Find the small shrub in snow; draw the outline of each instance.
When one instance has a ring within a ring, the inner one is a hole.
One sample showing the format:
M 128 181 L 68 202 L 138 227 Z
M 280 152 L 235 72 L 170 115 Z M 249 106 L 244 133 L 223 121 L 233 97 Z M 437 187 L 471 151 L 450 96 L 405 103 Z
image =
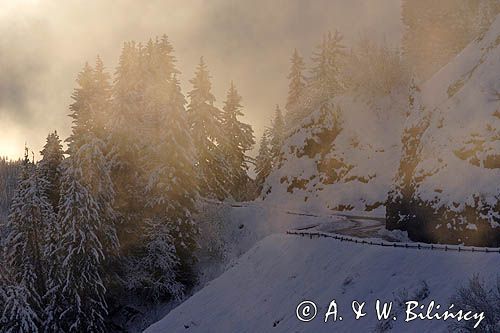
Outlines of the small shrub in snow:
M 469 281 L 468 285 L 460 288 L 451 300 L 455 307 L 467 311 L 471 311 L 477 313 L 484 312 L 485 318 L 478 327 L 474 329 L 474 322 L 469 322 L 465 321 L 459 322 L 454 322 L 450 325 L 450 329 L 454 332 L 458 332 L 462 333 L 469 332 L 478 332 L 493 333 L 500 332 L 500 277 L 497 278 L 496 285 L 488 286 L 480 278 L 476 273 Z

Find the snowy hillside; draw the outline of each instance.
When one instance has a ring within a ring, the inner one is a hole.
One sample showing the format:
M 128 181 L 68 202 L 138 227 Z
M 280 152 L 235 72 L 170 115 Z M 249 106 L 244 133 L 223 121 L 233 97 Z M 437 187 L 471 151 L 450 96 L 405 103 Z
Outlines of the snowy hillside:
M 370 103 L 348 96 L 334 99 L 305 119 L 300 126 L 293 131 L 285 142 L 279 164 L 267 180 L 263 197 L 266 202 L 285 204 L 295 207 L 336 210 L 341 211 L 358 210 L 371 210 L 384 214 L 384 203 L 399 160 L 401 127 L 404 115 L 404 96 L 395 93 Z
M 402 215 L 411 216 L 402 227 L 409 230 L 410 236 L 418 240 L 444 242 L 499 245 L 500 241 L 498 234 L 500 219 L 500 85 L 498 81 L 498 71 L 500 67 L 500 19 L 497 19 L 486 35 L 473 42 L 449 64 L 443 68 L 421 87 L 421 91 L 414 97 L 419 107 L 412 116 L 423 124 L 417 146 L 418 156 L 410 183 L 415 189 L 409 200 L 410 212 L 392 212 L 395 226 Z M 403 156 L 407 160 L 416 156 Z M 414 122 L 406 126 L 413 126 Z
M 388 212 L 389 228 L 408 230 L 411 238 L 417 241 L 498 246 L 500 242 L 499 232 L 490 233 L 500 227 L 500 86 L 497 73 L 500 66 L 500 19 L 496 20 L 488 32 L 473 42 L 452 61 L 429 80 L 409 92 L 402 88 L 384 97 L 370 98 L 357 98 L 349 94 L 331 99 L 306 117 L 298 127 L 291 129 L 284 143 L 277 165 L 267 179 L 261 197 L 265 202 L 309 209 L 337 211 L 365 210 L 384 215 L 389 191 L 393 189 L 390 199 L 391 205 Z
M 403 311 L 395 305 L 393 311 L 398 317 L 397 321 L 377 322 L 374 307 L 376 299 L 386 302 L 398 300 L 419 299 L 424 305 L 433 300 L 447 308 L 449 304 L 449 299 L 476 271 L 490 283 L 496 276 L 500 262 L 499 253 L 465 253 L 378 247 L 342 242 L 330 239 L 311 239 L 288 235 L 272 235 L 257 244 L 237 261 L 233 267 L 144 332 L 151 333 L 174 332 L 362 332 L 376 331 L 386 325 L 396 332 L 445 332 L 449 323 L 441 321 L 415 321 L 405 324 Z M 318 306 L 318 315 L 313 321 L 306 323 L 299 321 L 295 316 L 296 306 L 304 300 L 314 301 Z M 337 301 L 340 315 L 344 321 L 324 323 L 324 315 L 332 298 Z M 356 321 L 350 307 L 352 300 L 365 301 L 368 316 Z

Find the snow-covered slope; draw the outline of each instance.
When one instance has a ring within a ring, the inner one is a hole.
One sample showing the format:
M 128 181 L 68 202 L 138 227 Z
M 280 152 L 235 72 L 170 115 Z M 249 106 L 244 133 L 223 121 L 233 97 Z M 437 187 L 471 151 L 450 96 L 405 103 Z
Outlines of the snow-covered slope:
M 418 162 L 415 167 L 411 182 L 415 188 L 409 206 L 416 206 L 403 214 L 412 217 L 407 221 L 409 234 L 420 240 L 444 242 L 498 245 L 500 240 L 500 82 L 498 74 L 500 70 L 500 18 L 498 18 L 485 35 L 472 43 L 421 87 L 421 92 L 415 98 L 421 106 L 420 112 L 413 115 L 417 120 L 426 118 L 423 130 L 418 146 Z M 409 126 L 413 126 L 415 122 L 410 122 Z M 406 160 L 412 156 L 403 156 Z M 398 218 L 402 214 L 396 211 Z M 417 229 L 426 230 L 419 233 Z
M 423 176 L 424 178 L 417 194 L 426 201 L 438 200 L 435 205 L 444 205 L 451 207 L 455 204 L 459 204 L 458 209 L 463 209 L 465 204 L 471 204 L 478 194 L 485 203 L 497 205 L 500 195 L 500 81 L 499 77 L 500 65 L 500 19 L 499 17 L 484 38 L 471 44 L 467 48 L 423 86 L 422 97 L 428 108 L 435 108 L 429 128 L 424 135 L 422 141 L 422 161 L 418 168 L 416 177 Z M 490 215 L 492 225 L 499 226 Z M 436 189 L 443 189 L 437 196 Z M 499 210 L 495 216 L 500 220 Z
M 369 103 L 353 96 L 344 96 L 333 99 L 306 118 L 299 127 L 292 131 L 284 144 L 278 167 L 269 176 L 264 187 L 263 197 L 266 202 L 277 203 L 294 207 L 347 211 L 352 210 L 368 210 L 384 214 L 384 205 L 389 188 L 398 165 L 400 149 L 400 137 L 404 114 L 405 97 L 399 92 Z
M 500 68 L 500 17 L 484 35 L 473 42 L 454 59 L 409 96 L 407 92 L 395 92 L 385 97 L 365 100 L 349 95 L 334 98 L 305 118 L 300 126 L 292 130 L 285 141 L 278 164 L 266 181 L 262 196 L 265 202 L 317 210 L 356 211 L 364 210 L 379 214 L 385 214 L 389 190 L 402 184 L 407 196 L 396 193 L 401 189 L 394 190 L 392 200 L 399 201 L 387 209 L 390 228 L 401 228 L 408 231 L 411 238 L 419 241 L 499 246 L 500 242 L 500 83 L 498 75 Z M 404 172 L 410 180 L 402 180 Z
M 388 324 L 394 332 L 444 332 L 450 322 L 421 320 L 404 323 L 405 316 L 400 307 L 395 305 L 393 310 L 397 317 L 397 321 L 377 322 L 374 308 L 376 300 L 387 301 L 417 299 L 427 305 L 432 299 L 448 309 L 450 297 L 476 272 L 489 283 L 496 278 L 500 264 L 500 255 L 496 253 L 466 253 L 379 247 L 343 242 L 330 239 L 311 239 L 282 234 L 267 237 L 242 256 L 233 267 L 148 329 L 146 333 L 181 332 L 250 332 L 369 332 Z M 304 300 L 314 301 L 318 307 L 318 316 L 308 323 L 299 321 L 295 316 L 296 306 Z M 340 315 L 344 321 L 324 323 L 324 315 L 332 298 L 337 301 Z M 365 301 L 367 316 L 356 321 L 350 307 L 353 300 Z

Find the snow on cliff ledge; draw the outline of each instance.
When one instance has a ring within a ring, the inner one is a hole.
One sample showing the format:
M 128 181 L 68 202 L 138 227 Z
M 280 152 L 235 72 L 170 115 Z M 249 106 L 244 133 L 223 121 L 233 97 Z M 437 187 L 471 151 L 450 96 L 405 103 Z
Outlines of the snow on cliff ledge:
M 430 124 L 422 138 L 422 150 L 421 161 L 417 168 L 415 178 L 422 178 L 416 195 L 427 202 L 433 202 L 435 208 L 443 207 L 461 212 L 466 204 L 480 211 L 481 207 L 475 207 L 474 201 L 478 199 L 485 205 L 490 206 L 489 221 L 496 226 L 495 220 L 500 220 L 499 204 L 500 196 L 500 45 L 500 16 L 485 35 L 473 42 L 451 62 L 437 73 L 422 86 L 422 96 L 423 102 L 431 112 Z
M 304 120 L 301 127 L 294 130 L 284 143 L 280 163 L 267 179 L 262 198 L 269 202 L 310 209 L 347 210 L 367 210 L 383 213 L 387 194 L 394 180 L 401 156 L 401 136 L 407 110 L 408 92 L 396 92 L 388 96 L 367 102 L 351 96 L 344 96 L 332 99 L 326 110 L 317 110 Z M 442 207 L 462 213 L 466 204 L 478 212 L 485 210 L 485 217 L 494 227 L 500 218 L 499 206 L 500 180 L 500 18 L 496 19 L 487 33 L 472 43 L 421 87 L 423 104 L 431 113 L 430 124 L 423 135 L 421 143 L 421 158 L 414 176 L 419 186 L 416 194 L 422 200 L 432 204 L 437 209 Z
M 345 211 L 356 210 L 367 210 L 380 215 L 384 215 L 384 206 L 389 188 L 399 163 L 401 134 L 407 96 L 398 92 L 369 103 L 353 96 L 343 96 L 333 99 L 322 109 L 314 112 L 302 122 L 302 126 L 295 129 L 285 141 L 279 165 L 267 179 L 263 192 L 263 198 L 267 202 L 304 209 Z

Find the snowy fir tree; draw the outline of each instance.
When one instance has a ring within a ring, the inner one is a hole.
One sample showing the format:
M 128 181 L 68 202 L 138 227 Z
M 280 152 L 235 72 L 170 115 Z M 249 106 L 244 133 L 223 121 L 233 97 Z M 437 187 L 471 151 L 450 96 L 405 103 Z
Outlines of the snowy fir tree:
M 70 106 L 70 116 L 73 120 L 72 133 L 66 140 L 70 157 L 77 156 L 81 159 L 76 164 L 81 170 L 89 188 L 91 194 L 101 206 L 100 216 L 103 221 L 103 241 L 108 253 L 114 252 L 118 246 L 115 227 L 116 213 L 113 207 L 115 194 L 114 187 L 110 175 L 110 163 L 106 155 L 107 147 L 106 143 L 102 138 L 104 126 L 100 120 L 102 117 L 101 113 L 106 113 L 110 95 L 104 93 L 99 89 L 108 86 L 99 80 L 100 76 L 106 78 L 106 75 L 96 76 L 96 71 L 87 64 L 78 76 L 77 82 L 78 86 L 72 96 L 73 102 Z M 97 69 L 102 72 L 102 63 L 98 57 L 97 62 Z
M 273 122 L 272 120 L 272 125 L 270 133 L 270 139 L 271 153 L 273 160 L 273 166 L 277 161 L 283 144 L 285 133 L 285 127 L 283 115 L 279 105 L 276 105 L 276 107 Z
M 105 148 L 104 142 L 98 137 L 100 126 L 94 111 L 102 111 L 101 99 L 97 98 L 97 90 L 94 70 L 87 64 L 79 75 L 77 80 L 78 86 L 72 97 L 74 101 L 70 108 L 73 121 L 73 132 L 67 140 L 69 157 L 63 164 L 63 174 L 61 184 L 61 196 L 58 215 L 61 235 L 57 250 L 60 254 L 62 278 L 61 294 L 63 302 L 63 312 L 52 316 L 60 319 L 63 330 L 71 332 L 87 331 L 104 332 L 107 307 L 105 296 L 106 289 L 103 280 L 103 264 L 108 254 L 114 253 L 118 245 L 114 225 L 114 211 L 112 207 L 114 194 L 108 163 L 103 152 Z
M 46 273 L 46 291 L 43 297 L 43 303 L 45 307 L 44 314 L 44 320 L 42 324 L 42 331 L 48 331 L 55 332 L 60 330 L 58 314 L 62 313 L 61 304 L 61 299 L 60 258 L 57 249 L 58 244 L 61 233 L 61 228 L 54 218 L 54 223 L 50 223 L 45 230 L 44 235 L 45 245 L 43 249 L 43 255 L 47 264 L 45 267 Z M 46 143 L 41 153 L 42 159 L 37 165 L 37 171 L 41 178 L 45 179 L 43 191 L 50 202 L 54 213 L 54 217 L 58 215 L 61 187 L 61 166 L 64 158 L 61 141 L 56 131 L 48 135 Z
M 59 324 L 66 332 L 79 332 L 83 331 L 106 332 L 105 318 L 107 314 L 107 306 L 105 298 L 106 289 L 103 280 L 102 264 L 105 259 L 102 237 L 104 221 L 99 213 L 102 209 L 100 204 L 92 194 L 88 181 L 80 165 L 87 157 L 85 151 L 74 153 L 64 163 L 64 169 L 62 181 L 61 201 L 58 217 L 62 234 L 58 249 L 61 254 L 61 261 L 60 270 L 62 275 L 60 292 L 63 312 L 52 315 L 59 320 Z
M 55 213 L 55 221 L 48 226 L 45 236 L 45 245 L 43 254 L 47 264 L 45 268 L 46 272 L 46 291 L 43 297 L 43 303 L 45 307 L 44 312 L 44 320 L 42 324 L 42 332 L 59 332 L 63 331 L 64 324 L 63 324 L 60 316 L 65 312 L 63 294 L 63 281 L 64 273 L 61 268 L 62 261 L 64 253 L 62 252 L 63 248 L 61 246 L 62 227 L 59 222 Z
M 61 140 L 60 139 L 56 130 L 48 135 L 45 146 L 40 153 L 42 157 L 41 161 L 38 164 L 38 171 L 41 177 L 46 180 L 47 188 L 44 189 L 45 194 L 49 199 L 56 214 L 57 212 L 60 195 L 60 183 L 61 173 L 60 166 L 64 158 Z
M 177 77 L 178 71 L 174 66 L 175 59 L 172 54 L 173 49 L 165 36 L 154 44 L 148 44 L 147 61 L 150 72 L 145 87 L 145 97 L 148 101 L 144 109 L 145 115 L 145 134 L 148 144 L 143 155 L 143 163 L 145 179 L 144 197 L 146 211 L 142 228 L 144 237 L 141 241 L 138 249 L 139 267 L 143 267 L 142 279 L 142 287 L 155 295 L 154 299 L 169 297 L 178 298 L 181 288 L 173 288 L 181 281 L 187 284 L 193 283 L 194 279 L 190 268 L 194 261 L 193 253 L 197 246 L 196 239 L 198 231 L 193 221 L 193 215 L 198 192 L 194 168 L 195 162 L 195 151 L 184 106 L 185 102 Z M 161 262 L 157 260 L 163 252 L 168 250 Z M 171 267 L 164 263 L 172 258 Z M 158 245 L 166 241 L 170 243 Z M 156 235 L 152 230 L 158 231 Z M 137 256 L 132 261 L 137 261 Z
M 209 72 L 203 58 L 201 58 L 194 77 L 190 81 L 194 87 L 188 94 L 190 101 L 187 109 L 192 137 L 195 145 L 197 156 L 196 168 L 198 175 L 201 195 L 207 197 L 214 197 L 218 199 L 223 199 L 229 196 L 230 181 L 232 177 L 229 166 L 226 162 L 221 147 L 225 139 L 221 127 L 221 111 L 214 106 L 215 98 L 211 91 L 211 85 Z
M 269 134 L 268 131 L 265 131 L 260 140 L 259 145 L 259 149 L 258 154 L 256 158 L 256 163 L 255 167 L 256 177 L 257 195 L 261 194 L 266 178 L 268 177 L 272 170 L 272 157 L 268 138 Z
M 3 306 L 3 310 L 2 319 L 0 320 L 1 332 L 24 333 L 32 333 L 43 332 L 40 327 L 40 318 L 33 304 L 34 300 L 30 294 L 30 291 L 23 285 L 7 284 L 3 286 L 3 296 L 5 299 Z
M 101 140 L 105 141 L 107 134 L 107 123 L 110 118 L 111 110 L 111 105 L 112 87 L 110 81 L 110 76 L 105 69 L 104 64 L 101 58 L 98 55 L 97 57 L 93 72 L 94 82 L 94 89 L 92 105 L 93 106 L 94 128 L 95 135 Z
M 146 219 L 145 224 L 143 239 L 145 246 L 142 253 L 128 259 L 126 275 L 126 287 L 136 292 L 140 295 L 154 302 L 158 302 L 165 299 L 173 299 L 178 300 L 182 297 L 184 290 L 184 285 L 179 281 L 178 276 L 180 265 L 179 257 L 177 254 L 170 228 L 174 226 L 160 219 Z
M 8 233 L 4 246 L 5 275 L 6 281 L 1 281 L 5 286 L 5 301 L 2 319 L 2 328 L 7 332 L 40 332 L 45 316 L 43 298 L 46 291 L 46 265 L 51 263 L 46 262 L 44 255 L 45 240 L 44 235 L 49 226 L 54 223 L 54 215 L 52 206 L 44 191 L 46 180 L 40 177 L 35 165 L 29 161 L 26 153 L 21 173 L 21 177 L 11 208 L 6 228 Z
M 127 42 L 123 46 L 115 76 L 112 92 L 112 107 L 111 116 L 107 123 L 107 144 L 109 148 L 108 158 L 112 180 L 115 190 L 114 208 L 117 215 L 118 236 L 121 246 L 120 251 L 121 255 L 126 256 L 131 244 L 136 243 L 139 232 L 137 221 L 141 220 L 144 203 L 142 195 L 144 184 L 144 179 L 140 156 L 143 149 L 143 142 L 141 138 L 142 110 L 144 99 L 142 67 L 142 46 L 133 42 Z
M 343 68 L 347 55 L 346 48 L 343 44 L 343 35 L 336 30 L 334 34 L 330 32 L 324 37 L 322 42 L 318 47 L 312 58 L 313 66 L 309 80 L 309 92 L 312 96 L 312 98 L 321 102 L 340 94 L 345 91 L 345 85 L 342 78 Z
M 225 159 L 230 169 L 230 194 L 234 199 L 239 200 L 249 199 L 246 189 L 250 180 L 247 174 L 251 160 L 247 153 L 255 144 L 252 127 L 248 124 L 243 123 L 237 118 L 244 115 L 242 111 L 241 98 L 232 81 L 231 83 L 221 116 L 222 125 L 222 129 L 226 139 L 221 144 Z
M 289 82 L 288 93 L 285 109 L 286 109 L 286 120 L 287 126 L 293 124 L 297 123 L 299 119 L 298 119 L 300 111 L 296 109 L 300 107 L 300 102 L 305 92 L 306 84 L 304 73 L 305 65 L 303 59 L 295 48 L 291 58 L 291 64 L 290 71 L 288 75 Z

